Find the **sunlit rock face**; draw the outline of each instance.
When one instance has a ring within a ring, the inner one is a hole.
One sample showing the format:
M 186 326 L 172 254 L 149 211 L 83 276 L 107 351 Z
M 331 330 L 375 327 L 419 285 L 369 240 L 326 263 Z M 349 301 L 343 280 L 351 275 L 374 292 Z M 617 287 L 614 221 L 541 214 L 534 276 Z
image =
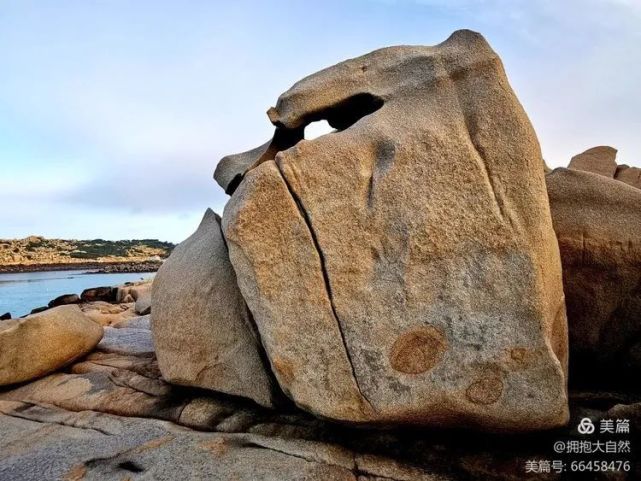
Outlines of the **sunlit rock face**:
M 593 173 L 618 180 L 634 187 L 641 189 L 641 169 L 623 164 L 617 165 L 616 159 L 617 149 L 609 146 L 598 146 L 589 149 L 582 153 L 574 156 L 570 162 L 568 168 L 574 170 L 579 170 Z
M 466 426 L 506 430 L 531 430 L 563 425 L 568 417 L 566 388 L 567 328 L 558 245 L 552 227 L 539 144 L 531 124 L 508 83 L 500 59 L 479 34 L 461 30 L 436 47 L 408 46 L 386 48 L 336 65 L 305 78 L 283 94 L 268 114 L 277 131 L 272 141 L 248 153 L 227 157 L 217 170 L 223 186 L 232 196 L 224 211 L 222 226 L 240 289 L 252 313 L 272 369 L 283 391 L 299 406 L 322 417 L 355 423 Z M 338 131 L 310 140 L 302 140 L 305 125 L 324 118 Z
M 255 333 L 245 304 L 238 289 L 234 271 L 228 259 L 227 248 L 221 232 L 219 216 L 208 208 L 198 229 L 187 239 L 177 246 L 158 272 L 153 282 L 152 295 L 153 310 L 151 316 L 155 348 L 159 367 L 164 379 L 174 384 L 203 388 L 250 399 L 263 406 L 273 407 L 272 378 L 261 357 L 262 349 Z
M 568 167 L 573 170 L 580 170 L 595 173 L 607 177 L 614 178 L 617 168 L 616 158 L 617 150 L 609 146 L 596 146 L 572 157 Z

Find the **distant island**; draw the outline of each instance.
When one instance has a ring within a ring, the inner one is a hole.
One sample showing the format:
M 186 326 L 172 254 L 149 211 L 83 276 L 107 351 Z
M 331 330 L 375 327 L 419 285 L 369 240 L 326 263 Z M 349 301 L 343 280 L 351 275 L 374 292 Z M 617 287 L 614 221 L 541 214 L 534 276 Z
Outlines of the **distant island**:
M 136 272 L 155 271 L 176 246 L 172 243 L 152 239 L 111 241 L 102 239 L 80 240 L 49 239 L 39 236 L 30 236 L 23 239 L 0 239 L 0 272 L 21 272 L 47 270 L 57 270 L 69 268 L 97 269 L 101 272 Z

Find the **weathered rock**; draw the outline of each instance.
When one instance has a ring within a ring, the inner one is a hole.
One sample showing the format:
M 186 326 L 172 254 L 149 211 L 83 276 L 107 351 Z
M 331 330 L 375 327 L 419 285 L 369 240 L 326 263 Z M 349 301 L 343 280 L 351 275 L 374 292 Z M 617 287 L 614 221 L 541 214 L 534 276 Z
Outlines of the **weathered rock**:
M 100 351 L 123 354 L 139 354 L 154 353 L 154 348 L 150 329 L 124 328 L 104 327 L 104 335 L 97 347 Z
M 571 381 L 602 384 L 617 381 L 627 383 L 641 375 L 641 363 L 635 363 L 635 345 L 641 345 L 641 191 L 615 180 L 585 172 L 563 169 L 557 169 L 546 177 L 555 231 L 558 237 L 563 267 L 563 275 L 570 334 L 571 360 Z
M 239 398 L 167 384 L 162 380 L 153 354 L 114 354 L 97 350 L 65 370 L 70 373 L 55 373 L 27 384 L 0 391 L 0 480 L 23 479 L 27 480 L 58 479 L 61 465 L 69 479 L 76 479 L 83 473 L 86 477 L 114 475 L 119 480 L 129 476 L 127 469 L 142 469 L 138 474 L 143 478 L 164 479 L 164 475 L 181 478 L 202 472 L 203 463 L 213 471 L 204 478 L 210 479 L 222 471 L 223 479 L 230 479 L 227 467 L 233 465 L 236 474 L 246 469 L 259 479 L 287 479 L 281 465 L 254 459 L 250 451 L 242 451 L 246 463 L 235 457 L 229 460 L 214 459 L 210 467 L 208 455 L 218 453 L 224 457 L 229 439 L 251 439 L 252 446 L 305 459 L 305 463 L 292 467 L 291 479 L 304 479 L 309 465 L 323 464 L 349 466 L 354 475 L 351 481 L 398 480 L 468 480 L 473 481 L 531 479 L 524 475 L 526 460 L 547 458 L 552 442 L 562 439 L 586 440 L 575 431 L 580 419 L 589 415 L 597 424 L 600 418 L 630 418 L 631 443 L 636 445 L 641 427 L 640 394 L 609 392 L 581 392 L 572 394 L 572 419 L 568 427 L 546 433 L 512 435 L 479 433 L 468 437 L 459 431 L 385 430 L 352 429 L 323 421 L 296 410 L 278 411 L 265 409 Z M 183 436 L 216 440 L 193 454 L 162 450 L 150 461 L 145 454 L 163 443 L 156 435 L 158 426 Z M 641 466 L 633 462 L 633 471 L 612 478 L 618 481 L 639 479 Z M 110 450 L 98 452 L 87 436 L 100 440 L 100 448 Z M 83 441 L 77 446 L 65 433 Z M 327 473 L 320 471 L 315 479 L 327 479 Z M 632 455 L 621 454 L 624 460 Z M 219 433 L 238 433 L 233 436 Z
M 165 379 L 172 383 L 209 389 L 249 398 L 264 406 L 273 405 L 272 381 L 261 358 L 259 342 L 250 323 L 249 314 L 237 286 L 236 278 L 228 257 L 227 249 L 220 229 L 219 218 L 212 210 L 208 209 L 197 231 L 175 249 L 159 270 L 154 281 L 152 295 L 153 300 L 152 327 L 159 365 Z
M 121 321 L 113 325 L 113 327 L 118 328 L 125 328 L 144 329 L 151 330 L 150 315 L 143 315 L 145 316 L 135 317 Z
M 134 306 L 134 310 L 136 314 L 141 315 L 150 315 L 152 306 L 151 303 L 151 289 L 149 289 L 141 295 L 139 295 L 135 302 Z
M 32 309 L 30 312 L 30 314 L 35 314 L 43 312 L 49 309 L 49 307 L 47 306 L 43 306 Z
M 66 294 L 57 297 L 49 302 L 48 305 L 49 308 L 65 305 L 76 304 L 80 303 L 80 297 L 76 294 Z
M 240 182 L 245 172 L 257 162 L 265 153 L 271 144 L 271 140 L 262 145 L 246 152 L 227 156 L 220 160 L 214 172 L 214 178 L 219 185 L 224 189 L 226 193 L 231 194 Z
M 3 314 L 0 316 L 0 320 L 4 321 L 5 320 L 10 320 L 12 318 L 11 313 L 7 312 L 8 313 Z
M 93 302 L 97 301 L 110 302 L 115 302 L 116 300 L 117 289 L 113 287 L 108 286 L 99 287 L 86 289 L 82 292 L 80 297 L 82 302 Z
M 582 153 L 572 157 L 568 167 L 569 169 L 585 171 L 599 174 L 606 177 L 613 178 L 617 169 L 616 156 L 617 150 L 609 146 L 597 146 L 589 149 Z
M 0 424 L 3 434 L 0 440 L 0 478 L 6 481 L 30 481 L 42 479 L 120 481 L 139 477 L 161 481 L 185 480 L 240 481 L 298 481 L 302 480 L 349 481 L 402 480 L 409 481 L 447 481 L 455 479 L 445 474 L 434 474 L 427 469 L 380 456 L 358 454 L 336 445 L 299 439 L 284 439 L 253 434 L 229 434 L 200 432 L 177 427 L 169 423 L 146 419 L 117 417 L 111 415 L 86 412 L 72 413 L 50 407 L 43 407 L 21 402 L 0 401 Z
M 126 303 L 114 304 L 102 301 L 89 302 L 80 306 L 84 314 L 102 326 L 107 326 L 117 324 L 136 317 L 138 316 L 135 312 L 133 303 Z
M 32 315 L 21 319 L 7 321 L 0 324 L 0 385 L 4 385 L 22 382 L 40 377 L 56 370 L 91 351 L 98 343 L 102 336 L 102 328 L 84 315 L 77 306 L 60 306 L 39 314 Z
M 262 408 L 253 402 L 212 392 L 185 388 L 166 383 L 161 377 L 154 354 L 128 349 L 120 349 L 118 353 L 99 345 L 97 350 L 68 368 L 69 373 L 55 373 L 0 394 L 1 400 L 53 405 L 72 412 L 90 411 L 110 413 L 122 416 L 151 418 L 164 420 L 201 430 L 214 430 L 224 432 L 269 432 L 274 435 L 304 433 L 317 426 L 319 422 L 299 413 L 292 419 L 291 412 L 280 413 Z
M 615 175 L 616 180 L 618 180 L 634 187 L 641 189 L 641 169 L 636 167 L 632 167 L 625 165 L 618 165 Z
M 152 281 L 140 281 L 142 282 L 131 283 L 127 283 L 124 285 L 116 287 L 116 303 L 124 303 L 133 302 L 150 293 L 151 291 Z
M 124 295 L 125 296 L 121 299 L 120 303 L 124 303 L 127 304 L 131 303 L 135 303 L 135 299 L 134 298 L 131 294 L 128 293 Z
M 575 406 L 571 427 L 537 435 L 500 436 L 485 434 L 466 436 L 459 432 L 416 432 L 412 433 L 316 428 L 304 435 L 298 430 L 269 432 L 266 423 L 260 426 L 249 424 L 231 434 L 213 425 L 217 432 L 196 431 L 154 419 L 116 416 L 112 413 L 84 410 L 76 412 L 62 409 L 50 405 L 18 400 L 0 400 L 0 478 L 4 481 L 54 479 L 77 480 L 84 479 L 117 480 L 141 478 L 159 480 L 189 479 L 310 480 L 388 481 L 393 480 L 418 481 L 469 481 L 542 479 L 541 475 L 525 473 L 527 460 L 549 459 L 549 446 L 560 439 L 581 442 L 586 438 L 575 431 L 580 418 L 588 415 L 598 425 L 600 419 L 629 419 L 631 434 L 620 436 L 634 447 L 639 440 L 641 403 L 610 405 L 598 410 Z M 589 479 L 625 481 L 639 479 L 641 468 L 631 452 L 618 455 L 617 459 L 630 462 L 632 470 L 606 473 Z M 566 479 L 552 474 L 544 479 Z M 282 418 L 270 424 L 284 426 Z M 590 399 L 592 403 L 604 403 L 603 399 Z
M 436 47 L 389 47 L 340 64 L 303 79 L 282 95 L 268 115 L 279 131 L 299 132 L 311 121 L 323 119 L 340 131 L 294 145 L 248 171 L 224 210 L 223 229 L 241 290 L 254 316 L 273 369 L 283 390 L 302 408 L 331 419 L 358 422 L 479 426 L 490 429 L 515 430 L 545 429 L 568 421 L 566 388 L 567 332 L 558 246 L 552 228 L 544 181 L 543 162 L 535 133 L 507 81 L 500 60 L 479 34 L 461 30 Z

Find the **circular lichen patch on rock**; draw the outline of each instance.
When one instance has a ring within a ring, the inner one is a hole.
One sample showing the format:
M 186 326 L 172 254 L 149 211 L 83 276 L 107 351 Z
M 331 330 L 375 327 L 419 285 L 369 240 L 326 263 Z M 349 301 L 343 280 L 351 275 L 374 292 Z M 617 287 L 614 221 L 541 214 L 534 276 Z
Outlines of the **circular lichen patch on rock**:
M 445 337 L 440 330 L 432 326 L 423 326 L 409 330 L 397 338 L 392 347 L 390 354 L 390 362 L 393 369 L 400 372 L 408 374 L 419 374 L 429 370 L 439 363 L 447 347 L 447 343 Z
M 486 374 L 480 377 L 467 388 L 466 393 L 468 400 L 476 404 L 487 405 L 495 403 L 501 396 L 504 386 L 502 379 L 497 374 L 493 373 L 491 374 Z

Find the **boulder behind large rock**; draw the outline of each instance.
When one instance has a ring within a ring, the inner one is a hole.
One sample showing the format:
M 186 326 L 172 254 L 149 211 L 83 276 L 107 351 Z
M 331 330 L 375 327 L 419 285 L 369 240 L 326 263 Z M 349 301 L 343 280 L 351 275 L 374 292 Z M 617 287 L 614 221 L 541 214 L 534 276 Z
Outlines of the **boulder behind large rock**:
M 641 189 L 641 168 L 636 167 L 632 167 L 625 165 L 619 165 L 616 170 L 615 177 L 618 180 L 634 187 Z
M 601 386 L 617 381 L 626 385 L 641 374 L 641 190 L 633 188 L 621 182 L 591 173 L 565 169 L 557 169 L 546 177 L 555 230 L 558 238 L 563 266 L 564 287 L 570 331 L 571 363 L 571 381 L 575 384 L 589 384 Z
M 575 155 L 571 160 L 568 167 L 569 169 L 585 171 L 601 175 L 606 177 L 613 178 L 617 169 L 616 156 L 618 151 L 614 148 L 609 146 L 598 146 L 589 149 L 580 154 Z
M 220 228 L 218 215 L 208 209 L 201 223 L 193 235 L 176 247 L 157 273 L 152 288 L 153 310 L 151 315 L 153 335 L 160 369 L 165 379 L 172 383 L 209 389 L 249 398 L 264 406 L 272 406 L 272 382 L 260 355 L 261 346 L 250 323 L 249 314 L 239 291 L 233 269 L 229 261 L 227 250 Z
M 77 306 L 70 305 L 52 308 L 42 313 L 28 316 L 24 318 L 6 321 L 0 324 L 0 385 L 18 383 L 37 378 L 54 371 L 88 353 L 98 344 L 103 334 L 103 328 L 84 315 Z
M 287 130 L 293 139 L 311 121 L 326 119 L 337 132 L 299 143 L 270 157 L 263 155 L 246 174 L 224 210 L 223 227 L 241 290 L 254 316 L 279 384 L 299 406 L 322 416 L 343 421 L 477 426 L 508 430 L 544 429 L 565 423 L 568 417 L 565 378 L 567 332 L 558 246 L 552 228 L 543 174 L 543 162 L 535 133 L 507 81 L 500 60 L 480 35 L 462 30 L 436 47 L 391 47 L 333 66 L 304 79 L 283 94 L 268 115 L 282 138 Z

